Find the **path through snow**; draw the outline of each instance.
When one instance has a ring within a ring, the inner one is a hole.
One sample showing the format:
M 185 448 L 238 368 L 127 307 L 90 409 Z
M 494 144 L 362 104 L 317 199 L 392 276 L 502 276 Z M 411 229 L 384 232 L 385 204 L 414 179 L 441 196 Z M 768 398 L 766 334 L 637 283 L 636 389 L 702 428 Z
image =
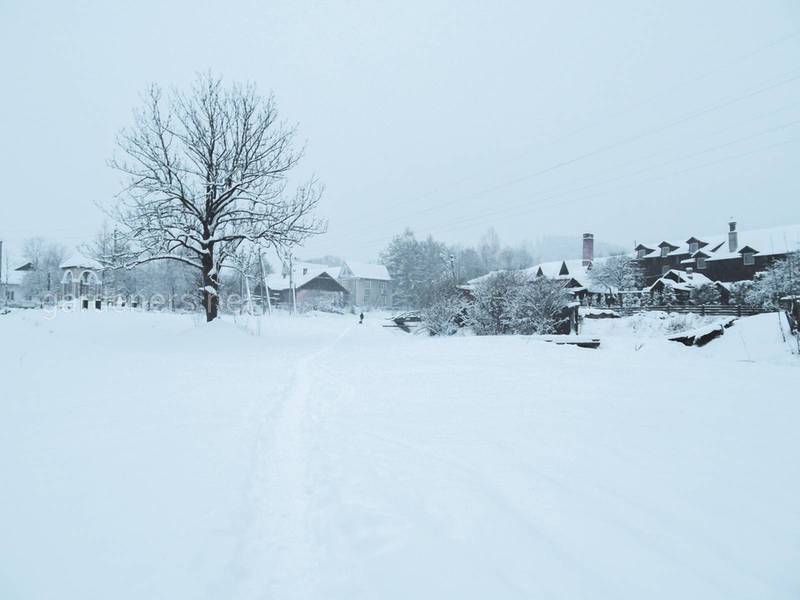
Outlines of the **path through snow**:
M 208 328 L 169 315 L 70 315 L 45 323 L 28 313 L 0 318 L 0 335 L 15 342 L 0 349 L 0 377 L 11 394 L 0 403 L 0 466 L 5 486 L 0 502 L 0 584 L 3 598 L 512 598 L 794 598 L 800 589 L 800 538 L 797 388 L 800 368 L 780 352 L 756 317 L 741 328 L 756 362 L 741 362 L 737 337 L 697 350 L 650 337 L 642 348 L 625 337 L 596 351 L 534 342 L 524 338 L 425 338 L 383 329 L 369 316 L 364 327 L 345 317 L 273 318 L 256 338 L 224 322 Z M 219 350 L 209 357 L 209 340 Z

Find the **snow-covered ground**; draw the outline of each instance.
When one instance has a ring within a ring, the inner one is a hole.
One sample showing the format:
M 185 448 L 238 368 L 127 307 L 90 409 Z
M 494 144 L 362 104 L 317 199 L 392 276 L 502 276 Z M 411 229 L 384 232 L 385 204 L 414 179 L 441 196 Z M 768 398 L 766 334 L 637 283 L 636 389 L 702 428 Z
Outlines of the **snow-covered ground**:
M 360 327 L 352 316 L 274 317 L 248 332 L 230 321 L 201 326 L 193 317 L 134 313 L 78 313 L 45 320 L 38 311 L 0 315 L 0 599 L 357 598 L 703 598 L 798 598 L 800 592 L 800 362 L 780 339 L 776 314 L 740 319 L 723 337 L 700 349 L 665 341 L 657 327 L 624 319 L 586 324 L 604 343 L 598 351 L 555 345 L 519 337 L 426 338 L 383 328 L 374 314 Z

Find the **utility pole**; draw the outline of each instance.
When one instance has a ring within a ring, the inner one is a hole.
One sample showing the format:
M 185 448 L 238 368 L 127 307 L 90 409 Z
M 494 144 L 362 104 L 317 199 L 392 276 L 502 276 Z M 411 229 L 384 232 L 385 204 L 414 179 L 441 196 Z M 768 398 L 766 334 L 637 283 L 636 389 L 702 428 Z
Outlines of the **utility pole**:
M 3 242 L 4 241 L 0 240 L 0 284 L 4 283 L 3 282 L 3 276 L 4 274 L 2 266 L 3 264 Z M 6 279 L 6 285 L 3 289 L 3 295 L 4 305 L 7 306 L 7 276 Z
M 458 285 L 458 281 L 456 276 L 455 261 L 455 255 L 451 253 L 449 256 L 450 263 L 453 280 L 454 285 Z
M 294 284 L 293 269 L 293 255 L 290 250 L 288 255 L 289 265 L 289 279 L 290 287 L 292 298 L 292 314 L 296 314 L 297 310 L 296 301 L 296 292 Z
M 266 309 L 271 316 L 271 303 L 265 268 L 264 264 L 263 257 L 259 250 L 259 261 L 261 270 L 262 280 L 262 285 L 263 293 L 266 299 Z

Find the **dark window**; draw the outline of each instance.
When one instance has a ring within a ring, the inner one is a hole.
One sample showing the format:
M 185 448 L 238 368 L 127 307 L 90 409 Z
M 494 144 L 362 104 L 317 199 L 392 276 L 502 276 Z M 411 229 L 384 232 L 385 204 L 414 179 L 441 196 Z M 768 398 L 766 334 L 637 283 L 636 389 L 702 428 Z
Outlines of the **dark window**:
M 693 242 L 689 244 L 689 249 L 690 253 L 694 253 L 698 251 L 699 247 L 699 246 L 698 242 Z
M 642 248 L 637 251 L 637 258 L 643 258 L 647 252 L 647 250 L 643 248 Z
M 702 257 L 698 257 L 697 259 L 697 263 L 696 265 L 698 270 L 704 270 L 706 267 L 706 258 Z
M 755 258 L 753 253 L 747 252 L 748 253 L 743 253 L 743 259 L 744 265 L 746 265 L 750 266 L 755 264 Z
M 663 246 L 661 249 L 661 255 L 662 257 L 666 257 L 669 253 L 670 252 L 670 248 L 667 246 Z
M 663 265 L 661 271 L 662 275 L 664 275 L 669 272 L 670 268 L 669 265 Z

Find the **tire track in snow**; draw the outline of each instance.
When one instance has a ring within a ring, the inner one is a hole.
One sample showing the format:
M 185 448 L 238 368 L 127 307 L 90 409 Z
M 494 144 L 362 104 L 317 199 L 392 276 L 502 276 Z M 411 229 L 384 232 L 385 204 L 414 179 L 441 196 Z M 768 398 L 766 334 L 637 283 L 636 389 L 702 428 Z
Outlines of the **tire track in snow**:
M 313 596 L 315 572 L 318 560 L 309 529 L 309 516 L 314 492 L 308 476 L 309 462 L 313 460 L 313 436 L 309 430 L 310 422 L 309 401 L 322 373 L 314 364 L 333 349 L 352 329 L 352 325 L 344 329 L 331 343 L 298 359 L 291 370 L 288 388 L 279 404 L 263 413 L 255 434 L 253 456 L 254 463 L 249 480 L 243 518 L 229 571 L 239 585 L 240 597 L 308 598 Z

